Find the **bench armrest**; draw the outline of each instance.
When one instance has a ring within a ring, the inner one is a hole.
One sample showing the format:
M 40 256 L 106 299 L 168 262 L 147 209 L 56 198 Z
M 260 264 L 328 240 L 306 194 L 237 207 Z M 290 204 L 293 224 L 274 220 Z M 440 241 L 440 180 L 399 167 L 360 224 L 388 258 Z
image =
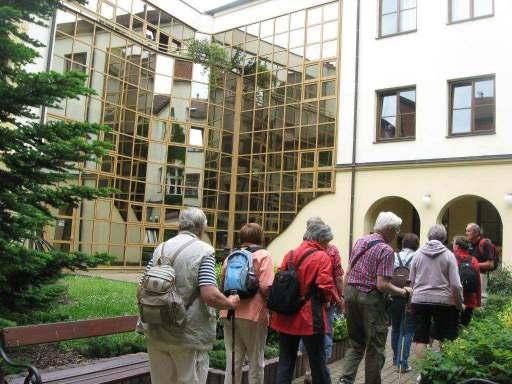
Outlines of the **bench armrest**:
M 37 368 L 31 365 L 14 362 L 8 357 L 2 346 L 0 342 L 0 357 L 4 360 L 6 364 L 13 367 L 23 368 L 29 371 L 24 381 L 25 384 L 42 384 L 41 376 Z

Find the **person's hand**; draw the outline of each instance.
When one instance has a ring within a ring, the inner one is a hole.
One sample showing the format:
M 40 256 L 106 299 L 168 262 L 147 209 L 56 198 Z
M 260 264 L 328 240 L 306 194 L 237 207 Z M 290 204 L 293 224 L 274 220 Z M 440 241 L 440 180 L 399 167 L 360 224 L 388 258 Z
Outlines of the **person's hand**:
M 230 295 L 227 299 L 229 303 L 230 309 L 236 309 L 236 308 L 239 304 L 240 303 L 240 299 L 239 295 Z
M 412 288 L 407 286 L 405 287 L 404 288 L 404 289 L 406 293 L 405 297 L 408 298 L 410 298 L 412 294 Z
M 340 296 L 340 301 L 336 303 L 336 311 L 341 314 L 342 313 L 344 313 L 344 309 L 345 305 L 344 299 L 341 297 Z

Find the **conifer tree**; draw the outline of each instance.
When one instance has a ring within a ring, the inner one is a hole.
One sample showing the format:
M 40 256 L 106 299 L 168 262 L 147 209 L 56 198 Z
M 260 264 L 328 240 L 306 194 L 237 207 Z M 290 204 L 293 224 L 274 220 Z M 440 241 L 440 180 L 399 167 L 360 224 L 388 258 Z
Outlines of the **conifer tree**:
M 24 246 L 24 242 L 40 238 L 45 227 L 55 223 L 54 211 L 77 206 L 82 199 L 93 199 L 99 196 L 108 196 L 112 191 L 78 184 L 79 167 L 86 162 L 101 158 L 109 148 L 106 142 L 95 140 L 106 127 L 85 122 L 56 122 L 41 123 L 36 112 L 42 107 L 56 107 L 63 98 L 75 98 L 93 95 L 94 91 L 85 86 L 86 74 L 72 71 L 63 73 L 49 72 L 30 73 L 25 68 L 39 56 L 37 49 L 44 44 L 28 36 L 27 27 L 30 23 L 47 25 L 59 6 L 59 0 L 0 0 L 0 318 L 24 321 L 22 314 L 42 308 L 61 294 L 64 288 L 57 283 L 64 268 L 81 269 L 107 262 L 111 257 L 105 254 L 88 255 L 81 252 L 63 252 L 55 250 L 44 252 Z

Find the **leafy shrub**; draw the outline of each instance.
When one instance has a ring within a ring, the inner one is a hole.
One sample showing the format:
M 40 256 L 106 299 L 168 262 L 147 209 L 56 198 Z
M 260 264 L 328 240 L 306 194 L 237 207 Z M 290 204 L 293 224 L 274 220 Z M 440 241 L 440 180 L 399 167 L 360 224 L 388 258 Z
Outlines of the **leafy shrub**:
M 333 340 L 336 341 L 340 341 L 346 339 L 348 336 L 348 332 L 346 320 L 344 317 L 339 317 L 335 319 L 333 327 Z
M 504 310 L 499 316 L 505 327 L 510 328 L 512 329 L 512 301 Z
M 488 292 L 494 294 L 501 295 L 505 295 L 512 296 L 512 270 L 507 267 L 501 266 L 489 274 L 488 287 Z
M 431 380 L 434 384 L 449 383 L 457 383 L 470 378 L 485 378 L 501 383 L 509 383 L 512 376 L 512 324 L 510 320 L 512 316 L 512 297 L 507 298 L 508 303 L 504 307 L 505 301 L 494 298 L 489 302 L 493 305 L 480 312 L 467 328 L 462 331 L 458 339 L 443 344 L 441 354 L 429 350 L 425 359 L 415 363 L 416 367 L 423 376 Z

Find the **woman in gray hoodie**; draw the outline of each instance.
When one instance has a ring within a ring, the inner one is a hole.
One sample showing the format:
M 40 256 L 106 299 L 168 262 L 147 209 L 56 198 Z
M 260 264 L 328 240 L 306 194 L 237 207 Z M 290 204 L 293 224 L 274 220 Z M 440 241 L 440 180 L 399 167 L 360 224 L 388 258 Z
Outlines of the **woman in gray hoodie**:
M 459 313 L 463 308 L 463 292 L 455 256 L 443 244 L 447 238 L 447 232 L 443 225 L 436 224 L 429 229 L 427 243 L 416 252 L 411 265 L 410 278 L 413 291 L 411 301 L 413 320 L 415 330 L 414 339 L 416 343 L 415 353 L 417 358 L 423 358 L 426 347 L 430 340 L 431 321 L 433 320 L 435 338 L 440 341 L 456 339 L 458 332 L 458 325 Z

